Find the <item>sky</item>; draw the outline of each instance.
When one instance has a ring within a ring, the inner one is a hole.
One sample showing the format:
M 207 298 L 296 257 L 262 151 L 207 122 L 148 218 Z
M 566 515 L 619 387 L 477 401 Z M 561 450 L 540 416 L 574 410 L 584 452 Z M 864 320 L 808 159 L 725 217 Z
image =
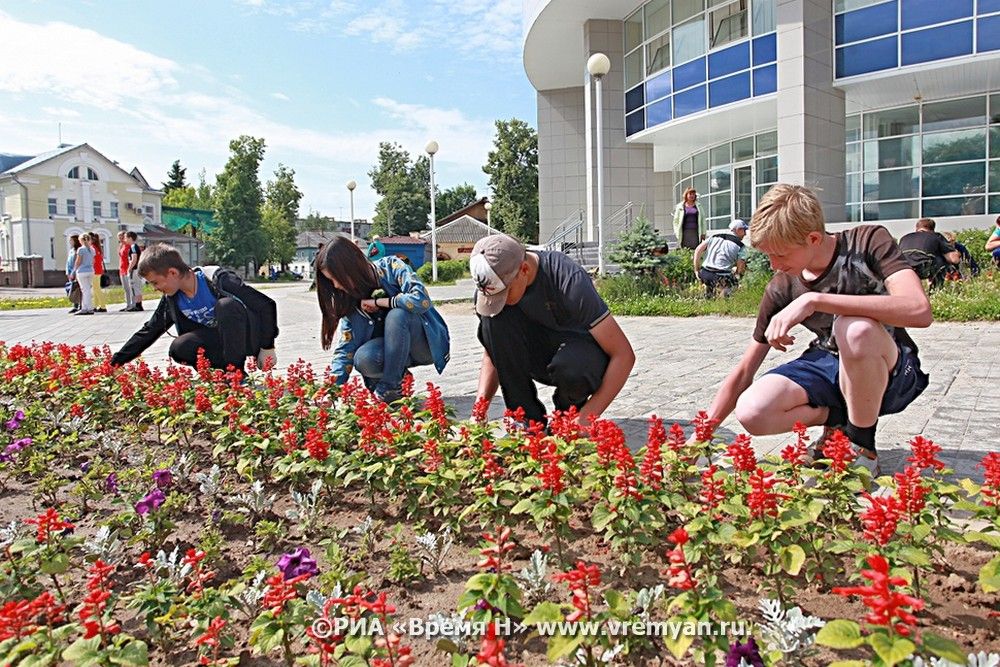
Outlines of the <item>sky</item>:
M 430 139 L 440 143 L 434 168 L 439 191 L 468 181 L 486 196 L 487 176 L 481 171 L 493 141 L 495 119 L 519 118 L 536 127 L 535 95 L 522 66 L 521 0 L 217 0 L 95 1 L 0 0 L 0 152 L 33 155 L 58 147 L 60 130 L 63 143 L 87 143 L 128 170 L 134 165 L 157 188 L 177 158 L 195 185 L 203 168 L 211 182 L 229 157 L 229 141 L 244 133 L 266 139 L 266 152 L 259 176 L 264 184 L 280 163 L 294 169 L 297 184 L 304 194 L 300 211 L 349 218 L 348 180 L 356 180 L 355 217 L 371 218 L 377 199 L 367 173 L 376 162 L 379 141 L 396 141 L 416 159 Z

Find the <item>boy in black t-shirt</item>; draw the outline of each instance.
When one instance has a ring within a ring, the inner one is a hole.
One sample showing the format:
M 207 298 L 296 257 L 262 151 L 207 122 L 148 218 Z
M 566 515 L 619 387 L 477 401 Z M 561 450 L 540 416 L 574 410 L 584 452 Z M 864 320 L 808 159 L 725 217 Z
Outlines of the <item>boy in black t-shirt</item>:
M 812 191 L 800 186 L 777 184 L 762 198 L 752 219 L 749 232 L 753 246 L 768 255 L 775 273 L 761 302 L 752 341 L 718 391 L 710 407 L 708 416 L 721 421 L 733 411 L 746 430 L 755 436 L 790 432 L 795 422 L 841 428 L 855 445 L 858 461 L 876 475 L 880 474 L 875 446 L 875 429 L 879 415 L 899 413 L 927 387 L 927 375 L 921 371 L 916 346 L 903 327 L 928 327 L 932 320 L 930 305 L 918 277 L 905 260 L 885 227 L 864 224 L 835 234 L 826 233 L 821 206 Z M 753 380 L 771 347 L 784 352 L 795 340 L 790 331 L 799 323 L 818 336 L 801 356 Z
M 943 284 L 946 271 L 949 265 L 957 265 L 961 260 L 960 254 L 949 241 L 936 231 L 936 222 L 929 218 L 923 218 L 917 221 L 914 232 L 904 235 L 899 241 L 899 247 L 904 257 L 920 278 L 929 280 L 930 288 L 938 287 Z
M 595 288 L 589 275 L 577 264 L 561 252 L 527 252 L 519 242 L 506 235 L 494 234 L 477 241 L 470 259 L 470 270 L 477 283 L 476 310 L 480 318 L 478 337 L 485 348 L 476 398 L 491 400 L 500 386 L 508 410 L 523 408 L 527 420 L 545 423 L 545 408 L 538 398 L 534 381 L 556 387 L 552 402 L 558 411 L 575 405 L 580 411 L 580 424 L 586 425 L 589 416 L 599 417 L 621 390 L 634 364 L 635 358 L 631 345 Z

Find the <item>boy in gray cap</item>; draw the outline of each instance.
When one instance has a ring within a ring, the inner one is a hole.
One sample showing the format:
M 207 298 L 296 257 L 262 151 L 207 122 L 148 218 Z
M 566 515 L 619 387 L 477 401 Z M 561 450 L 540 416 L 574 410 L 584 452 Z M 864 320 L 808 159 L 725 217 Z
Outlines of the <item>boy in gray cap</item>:
M 586 425 L 590 416 L 599 417 L 621 390 L 634 364 L 635 356 L 630 343 L 596 290 L 590 277 L 581 266 L 562 253 L 553 251 L 527 251 L 520 242 L 501 233 L 482 238 L 474 246 L 470 260 L 470 271 L 477 284 L 475 299 L 479 321 L 478 338 L 485 348 L 476 398 L 491 400 L 499 387 L 508 410 L 523 408 L 526 420 L 545 423 L 545 409 L 538 397 L 534 381 L 554 387 L 553 403 L 556 410 L 566 410 L 573 405 L 580 410 L 580 424 Z
M 729 226 L 729 233 L 722 233 L 713 235 L 701 242 L 694 251 L 693 262 L 695 276 L 706 286 L 706 297 L 712 298 L 721 290 L 723 296 L 727 298 L 746 269 L 747 250 L 743 241 L 749 227 L 747 223 L 740 219 L 734 219 Z

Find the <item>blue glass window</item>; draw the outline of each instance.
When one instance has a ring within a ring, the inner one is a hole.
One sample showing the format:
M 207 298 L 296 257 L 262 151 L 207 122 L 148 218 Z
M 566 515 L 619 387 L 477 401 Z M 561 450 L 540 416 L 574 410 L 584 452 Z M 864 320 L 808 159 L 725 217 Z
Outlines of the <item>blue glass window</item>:
M 981 15 L 987 13 L 1000 11 L 1000 0 L 979 0 L 978 7 L 978 13 Z
M 1000 49 L 1000 16 L 995 16 L 978 19 L 978 39 L 977 52 L 983 52 Z
M 902 34 L 902 65 L 908 65 L 953 57 L 972 53 L 972 39 L 973 27 L 972 20 L 960 23 L 954 24 Z
M 751 97 L 750 72 L 745 72 L 740 74 L 709 82 L 709 106 L 715 107 Z
M 640 107 L 644 104 L 643 90 L 643 86 L 640 85 L 626 92 L 625 97 L 625 109 L 626 113 L 631 112 Z
M 972 16 L 973 12 L 973 0 L 901 0 L 901 23 L 904 30 Z
M 836 44 L 844 44 L 894 32 L 897 30 L 897 6 L 895 0 L 839 15 L 835 18 Z
M 672 70 L 673 78 L 673 90 L 680 90 L 705 81 L 706 79 L 706 59 L 702 57 L 676 67 Z
M 646 100 L 653 101 L 661 98 L 671 93 L 671 72 L 666 72 L 651 79 L 646 82 Z
M 753 75 L 753 83 L 754 89 L 753 94 L 756 96 L 763 95 L 775 92 L 777 88 L 777 76 L 776 65 L 773 64 L 768 66 L 755 69 Z
M 747 41 L 711 54 L 708 60 L 708 71 L 710 79 L 718 78 L 736 72 L 750 68 L 750 42 Z
M 898 65 L 897 58 L 897 38 L 893 36 L 856 45 L 841 47 L 836 50 L 836 74 L 838 78 L 852 76 L 887 69 L 894 68 Z
M 626 133 L 627 137 L 644 129 L 644 115 L 642 109 L 625 117 Z
M 671 100 L 668 98 L 652 104 L 646 110 L 648 125 L 651 127 L 658 124 L 670 121 L 672 117 L 671 110 Z
M 706 91 L 704 85 L 674 95 L 674 117 L 677 118 L 706 109 L 706 101 L 705 97 Z
M 753 40 L 753 64 L 758 65 L 776 61 L 776 33 L 772 33 Z

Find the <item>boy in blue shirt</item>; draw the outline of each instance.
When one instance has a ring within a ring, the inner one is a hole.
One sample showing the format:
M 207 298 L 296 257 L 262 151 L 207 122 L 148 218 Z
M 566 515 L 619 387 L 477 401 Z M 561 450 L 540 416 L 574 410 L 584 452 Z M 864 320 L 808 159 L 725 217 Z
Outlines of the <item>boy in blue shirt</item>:
M 216 267 L 190 268 L 176 249 L 166 244 L 155 244 L 143 251 L 138 266 L 138 273 L 164 295 L 152 317 L 112 356 L 112 365 L 123 365 L 135 359 L 173 325 L 179 334 L 170 345 L 169 355 L 176 362 L 192 366 L 196 365 L 198 350 L 202 349 L 213 368 L 225 369 L 231 366 L 243 371 L 246 356 L 255 356 L 260 368 L 272 368 L 277 361 L 273 343 L 278 333 L 275 301 L 247 285 L 233 271 Z

